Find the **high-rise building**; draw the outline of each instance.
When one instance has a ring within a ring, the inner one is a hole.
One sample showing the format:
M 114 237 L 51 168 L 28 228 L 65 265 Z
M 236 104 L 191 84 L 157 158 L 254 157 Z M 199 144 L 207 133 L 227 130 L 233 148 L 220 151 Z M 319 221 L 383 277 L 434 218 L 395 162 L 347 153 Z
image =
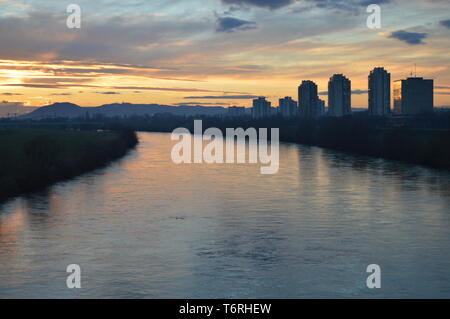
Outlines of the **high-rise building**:
M 383 67 L 378 67 L 371 71 L 368 78 L 369 96 L 369 114 L 373 116 L 387 116 L 390 112 L 391 99 L 390 86 L 391 76 Z
M 427 80 L 420 77 L 412 77 L 402 80 L 394 81 L 394 114 L 405 115 L 414 115 L 432 112 L 433 110 L 433 99 L 434 81 L 430 79 Z
M 264 97 L 259 97 L 258 99 L 254 99 L 253 101 L 252 116 L 254 118 L 262 118 L 271 116 L 272 114 L 271 102 L 267 101 Z
M 295 117 L 297 114 L 297 102 L 295 101 L 290 97 L 284 97 L 286 98 L 279 99 L 279 110 L 282 116 L 287 118 L 291 117 Z
M 319 100 L 318 95 L 318 87 L 314 82 L 310 81 L 302 81 L 302 82 L 298 89 L 299 103 L 299 112 L 301 117 L 310 119 L 311 118 L 315 118 L 320 115 L 318 101 Z
M 352 113 L 351 108 L 351 81 L 341 74 L 334 74 L 330 79 L 328 86 L 328 106 L 329 104 L 328 112 L 330 116 L 334 116 L 339 117 L 349 115 Z
M 318 99 L 318 106 L 319 116 L 321 116 L 325 115 L 325 101 L 321 99 Z

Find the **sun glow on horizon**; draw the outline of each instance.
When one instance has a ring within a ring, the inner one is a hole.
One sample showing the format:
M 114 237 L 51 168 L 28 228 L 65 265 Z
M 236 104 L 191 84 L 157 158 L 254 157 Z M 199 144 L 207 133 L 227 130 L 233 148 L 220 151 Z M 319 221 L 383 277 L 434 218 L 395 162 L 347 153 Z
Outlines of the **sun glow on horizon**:
M 10 9 L 0 12 L 0 26 L 10 31 L 0 33 L 0 93 L 2 99 L 37 106 L 55 102 L 69 101 L 82 106 L 93 106 L 116 102 L 226 106 L 251 106 L 253 96 L 265 96 L 277 107 L 279 98 L 290 96 L 297 100 L 297 88 L 302 80 L 312 80 L 318 84 L 320 93 L 327 92 L 328 78 L 337 73 L 345 74 L 352 82 L 352 107 L 367 107 L 367 76 L 374 67 L 383 66 L 392 74 L 392 81 L 407 77 L 416 63 L 418 75 L 436 80 L 435 106 L 450 106 L 450 42 L 448 38 L 449 29 L 442 22 L 448 19 L 439 4 L 428 0 L 414 0 L 397 4 L 393 1 L 383 4 L 383 26 L 381 30 L 370 30 L 365 25 L 367 14 L 361 5 L 344 7 L 316 6 L 301 2 L 272 9 L 251 5 L 244 8 L 235 8 L 217 1 L 206 8 L 201 0 L 172 3 L 149 4 L 131 7 L 118 3 L 106 5 L 103 0 L 94 2 L 81 1 L 83 23 L 81 29 L 73 30 L 67 28 L 65 22 L 67 15 L 53 8 L 54 2 L 44 0 L 39 8 L 31 1 L 23 0 L 24 6 L 8 7 L 9 1 L 4 1 L 0 6 Z M 391 36 L 396 30 L 403 30 L 398 39 Z M 327 101 L 326 93 L 320 96 Z

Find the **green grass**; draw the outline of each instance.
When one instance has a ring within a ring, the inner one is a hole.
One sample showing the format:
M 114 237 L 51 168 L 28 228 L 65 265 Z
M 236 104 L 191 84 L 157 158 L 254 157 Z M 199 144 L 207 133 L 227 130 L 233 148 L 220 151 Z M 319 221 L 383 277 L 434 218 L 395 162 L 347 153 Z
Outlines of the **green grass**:
M 111 161 L 124 155 L 128 149 L 136 145 L 137 139 L 134 132 L 122 131 L 82 131 L 55 129 L 0 129 L 0 201 L 12 196 L 36 190 L 51 184 L 57 181 L 69 178 L 104 165 Z

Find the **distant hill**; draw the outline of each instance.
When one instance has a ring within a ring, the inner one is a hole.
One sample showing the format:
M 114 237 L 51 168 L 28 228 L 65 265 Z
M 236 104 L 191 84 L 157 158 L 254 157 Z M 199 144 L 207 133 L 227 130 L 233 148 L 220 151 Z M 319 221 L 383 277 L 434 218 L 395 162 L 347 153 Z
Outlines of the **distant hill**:
M 145 115 L 153 115 L 157 113 L 170 113 L 176 115 L 217 115 L 224 114 L 228 111 L 222 107 L 189 106 L 173 106 L 153 104 L 136 104 L 126 103 L 108 104 L 95 107 L 81 107 L 72 103 L 57 103 L 39 108 L 32 112 L 19 117 L 25 119 L 35 119 L 62 118 L 75 118 L 90 115 L 88 116 L 102 115 L 108 117 L 128 117 L 136 115 L 140 116 Z
M 20 116 L 20 118 L 31 119 L 36 119 L 57 118 L 72 118 L 81 116 L 84 113 L 81 107 L 75 104 L 69 103 L 54 103 L 54 104 L 42 107 L 39 108 L 27 114 Z

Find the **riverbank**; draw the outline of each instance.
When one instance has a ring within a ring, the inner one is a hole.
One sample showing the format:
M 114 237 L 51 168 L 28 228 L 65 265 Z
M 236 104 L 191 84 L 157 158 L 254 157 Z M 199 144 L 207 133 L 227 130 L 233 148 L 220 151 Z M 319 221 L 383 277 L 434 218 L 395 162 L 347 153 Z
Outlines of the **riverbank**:
M 296 126 L 288 127 L 281 131 L 281 140 L 330 149 L 379 158 L 394 160 L 439 169 L 450 170 L 450 163 L 450 130 L 428 129 L 423 129 L 403 127 L 397 128 L 386 128 L 367 125 L 364 121 L 357 121 L 349 119 L 328 119 L 318 123 L 304 122 Z
M 56 182 L 71 178 L 97 168 L 104 166 L 111 161 L 119 158 L 126 154 L 128 150 L 134 147 L 138 142 L 136 134 L 132 131 L 125 130 L 115 131 L 43 129 L 22 128 L 24 129 L 0 129 L 0 202 L 12 197 L 40 189 Z
M 219 128 L 224 134 L 227 128 L 279 128 L 281 141 L 321 147 L 350 153 L 400 161 L 439 169 L 450 170 L 450 112 L 407 118 L 373 118 L 363 114 L 357 113 L 350 117 L 339 118 L 325 117 L 308 121 L 297 118 L 291 118 L 287 119 L 280 116 L 260 119 L 253 119 L 247 116 L 235 118 L 229 117 L 188 117 L 165 114 L 157 114 L 151 117 L 139 116 L 124 119 L 108 118 L 86 120 L 80 119 L 76 121 L 65 120 L 37 122 L 17 121 L 4 121 L 1 125 L 34 125 L 68 127 L 89 127 L 104 128 L 127 127 L 135 131 L 156 132 L 164 132 L 169 133 L 179 127 L 185 128 L 193 132 L 194 120 L 202 120 L 203 131 L 209 128 Z
M 346 118 L 329 118 L 325 117 L 317 120 L 309 121 L 297 119 L 287 119 L 277 116 L 265 119 L 237 118 L 222 118 L 206 117 L 202 118 L 203 131 L 213 127 L 218 128 L 225 134 L 227 128 L 280 128 L 280 141 L 320 147 L 349 153 L 393 160 L 439 169 L 450 170 L 450 130 L 447 125 L 426 124 L 432 120 L 422 118 L 423 127 L 412 125 L 398 127 L 387 125 L 386 119 L 355 116 Z M 144 123 L 135 123 L 132 128 L 140 131 L 163 132 L 170 132 L 179 127 L 183 127 L 193 132 L 195 118 L 172 117 L 150 119 Z M 443 119 L 436 117 L 433 122 L 438 122 Z

